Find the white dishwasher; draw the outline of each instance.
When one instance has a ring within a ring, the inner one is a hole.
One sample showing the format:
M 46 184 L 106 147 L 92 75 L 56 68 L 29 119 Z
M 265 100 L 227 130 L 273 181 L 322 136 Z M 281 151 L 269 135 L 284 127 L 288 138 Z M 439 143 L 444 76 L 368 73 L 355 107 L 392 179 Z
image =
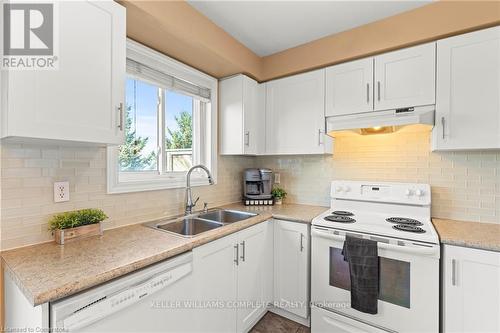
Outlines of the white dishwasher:
M 193 315 L 194 310 L 186 306 L 193 296 L 192 291 L 194 287 L 193 280 L 192 253 L 190 252 L 166 261 L 155 264 L 151 266 L 91 289 L 50 304 L 50 319 L 51 327 L 54 331 L 87 332 L 183 332 L 196 331 Z

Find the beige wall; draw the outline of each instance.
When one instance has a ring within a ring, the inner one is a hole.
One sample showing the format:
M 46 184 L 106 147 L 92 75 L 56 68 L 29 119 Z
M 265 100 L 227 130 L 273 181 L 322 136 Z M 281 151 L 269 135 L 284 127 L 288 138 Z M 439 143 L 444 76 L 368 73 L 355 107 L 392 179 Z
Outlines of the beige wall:
M 51 236 L 47 229 L 48 218 L 54 213 L 84 208 L 102 208 L 110 218 L 105 225 L 107 229 L 154 219 L 165 216 L 178 214 L 183 211 L 184 189 L 169 190 L 110 195 L 106 194 L 106 150 L 101 148 L 63 147 L 57 146 L 8 144 L 2 143 L 2 161 L 1 176 L 2 186 L 0 236 L 0 250 L 51 240 Z M 200 207 L 205 200 L 211 206 L 238 201 L 241 197 L 241 173 L 244 168 L 253 166 L 254 160 L 249 157 L 219 157 L 218 184 L 213 186 L 194 187 L 193 195 L 200 195 Z M 53 181 L 69 180 L 70 184 L 70 201 L 66 203 L 53 203 Z
M 126 0 L 118 1 L 127 7 L 127 33 L 130 37 L 193 67 L 219 78 L 238 73 L 244 73 L 260 81 L 264 81 L 366 56 L 429 41 L 464 32 L 500 24 L 500 1 L 440 1 L 385 19 L 327 37 L 265 57 L 261 58 L 183 1 L 159 1 Z
M 254 53 L 184 1 L 127 1 L 117 1 L 127 8 L 127 35 L 131 38 L 210 75 L 220 78 L 236 73 L 243 72 L 255 77 L 261 77 L 261 59 Z
M 426 42 L 449 36 L 494 25 L 500 24 L 500 1 L 440 1 L 385 19 L 327 37 L 272 55 L 263 58 L 263 77 L 259 78 L 265 81 L 270 79 L 346 61 L 395 49 Z
M 434 153 L 430 152 L 430 133 L 396 133 L 385 135 L 344 137 L 336 139 L 334 155 L 326 156 L 292 156 L 258 157 L 256 165 L 260 167 L 268 167 L 281 174 L 281 185 L 290 193 L 287 201 L 310 204 L 329 205 L 329 190 L 331 180 L 353 180 L 415 182 L 429 183 L 432 187 L 432 216 L 437 217 L 494 223 L 500 223 L 500 152 L 488 151 L 466 152 L 444 152 Z

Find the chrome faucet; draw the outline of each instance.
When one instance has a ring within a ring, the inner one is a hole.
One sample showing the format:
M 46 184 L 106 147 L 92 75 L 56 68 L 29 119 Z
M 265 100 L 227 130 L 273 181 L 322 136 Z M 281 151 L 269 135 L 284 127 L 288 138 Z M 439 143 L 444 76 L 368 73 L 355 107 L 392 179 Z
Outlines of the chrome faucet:
M 199 199 L 199 197 L 193 202 L 192 196 L 191 185 L 190 180 L 192 172 L 196 169 L 202 169 L 207 173 L 209 185 L 213 185 L 214 183 L 212 176 L 210 172 L 206 166 L 199 164 L 201 165 L 196 165 L 190 168 L 186 176 L 186 198 L 185 215 L 189 215 L 192 214 L 193 207 L 195 207 Z

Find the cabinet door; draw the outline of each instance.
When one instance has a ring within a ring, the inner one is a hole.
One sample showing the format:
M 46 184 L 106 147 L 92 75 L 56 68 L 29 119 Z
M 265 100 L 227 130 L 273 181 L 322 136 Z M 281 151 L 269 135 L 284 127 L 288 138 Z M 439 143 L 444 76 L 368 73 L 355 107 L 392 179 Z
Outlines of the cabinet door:
M 257 155 L 263 153 L 265 149 L 265 86 L 259 84 L 254 80 L 244 75 L 238 75 L 221 81 L 219 86 L 220 94 L 220 122 L 221 154 L 226 155 Z
M 323 69 L 272 81 L 266 83 L 266 154 L 321 154 L 327 152 L 332 153 L 324 133 L 325 127 L 325 102 L 324 98 L 325 76 L 325 70 Z
M 275 304 L 292 313 L 304 318 L 308 318 L 309 287 L 308 285 L 309 269 L 309 236 L 308 225 L 299 223 L 279 220 L 274 220 L 274 269 L 274 292 Z
M 369 58 L 333 66 L 326 69 L 326 116 L 335 116 L 373 111 L 373 58 Z
M 220 108 L 219 112 L 220 136 L 221 141 L 220 146 L 220 153 L 223 155 L 240 155 L 244 153 L 244 137 L 243 139 L 244 125 L 244 106 L 243 94 L 244 78 L 243 74 L 223 80 L 219 83 L 219 91 Z
M 258 155 L 263 153 L 265 149 L 265 86 L 260 84 L 248 77 L 244 76 L 243 95 L 244 104 L 243 105 L 244 114 L 243 151 L 245 155 Z
M 239 252 L 238 279 L 238 303 L 247 305 L 238 307 L 237 314 L 237 332 L 245 332 L 255 325 L 258 320 L 266 309 L 266 280 L 267 276 L 266 267 L 266 256 L 270 255 L 266 246 L 267 236 L 267 226 L 269 222 L 265 222 L 244 230 L 238 233 L 238 239 L 240 248 Z
M 123 109 L 125 82 L 126 39 L 125 22 L 125 8 L 112 1 L 58 1 L 59 16 L 59 53 L 57 70 L 19 71 L 9 71 L 6 86 L 8 90 L 8 124 L 2 135 L 35 138 L 114 144 L 121 144 L 124 140 L 124 135 L 119 126 L 123 127 Z
M 453 37 L 438 41 L 437 46 L 437 88 L 436 111 L 436 124 L 433 131 L 433 149 L 437 150 L 484 149 L 500 148 L 500 27 L 492 28 Z
M 435 104 L 435 43 L 430 43 L 383 54 L 375 57 L 374 63 L 375 91 L 375 110 L 383 110 L 415 106 Z
M 452 246 L 444 246 L 443 269 L 443 294 L 444 300 L 443 305 L 444 309 L 443 332 L 500 332 L 500 253 L 495 252 Z
M 236 331 L 236 308 L 230 306 L 237 298 L 237 251 L 238 241 L 237 236 L 233 234 L 194 249 L 193 254 L 194 262 L 193 260 L 195 279 L 197 291 L 197 299 L 201 302 L 222 302 L 221 306 L 207 306 L 196 310 L 196 318 L 193 320 L 198 320 L 198 331 L 209 332 L 230 332 L 232 333 Z

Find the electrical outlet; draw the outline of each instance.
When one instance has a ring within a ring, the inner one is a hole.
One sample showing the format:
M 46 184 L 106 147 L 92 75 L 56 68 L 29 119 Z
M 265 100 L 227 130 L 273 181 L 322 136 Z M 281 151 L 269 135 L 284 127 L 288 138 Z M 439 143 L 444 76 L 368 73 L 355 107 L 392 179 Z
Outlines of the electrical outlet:
M 65 181 L 63 182 L 55 182 L 54 185 L 54 202 L 64 202 L 69 201 L 69 182 Z
M 274 173 L 274 183 L 276 184 L 280 184 L 280 173 Z

